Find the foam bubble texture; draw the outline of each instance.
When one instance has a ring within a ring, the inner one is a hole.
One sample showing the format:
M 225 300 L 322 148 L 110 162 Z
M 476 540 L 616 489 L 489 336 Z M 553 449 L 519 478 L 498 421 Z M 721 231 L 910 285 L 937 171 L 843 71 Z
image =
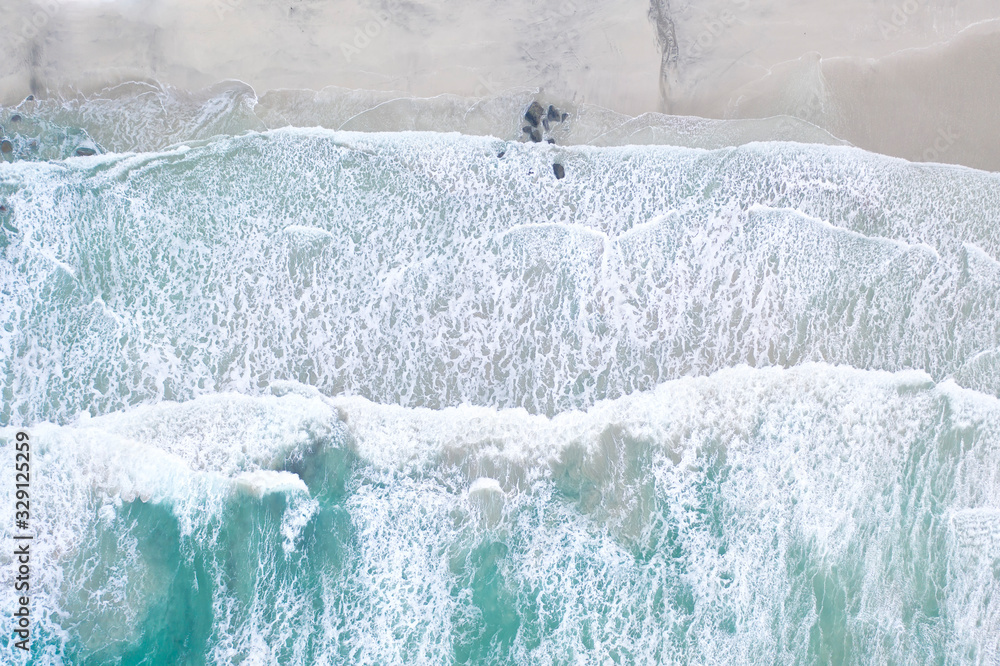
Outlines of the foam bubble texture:
M 790 370 L 741 368 L 664 383 L 655 389 L 553 417 L 473 406 L 438 410 L 376 405 L 362 398 L 218 396 L 85 421 L 79 425 L 35 427 L 38 523 L 35 608 L 37 664 L 147 660 L 173 664 L 203 657 L 214 663 L 312 664 L 459 663 L 510 664 L 619 663 L 991 663 L 1000 649 L 1000 450 L 1000 402 L 916 371 L 893 374 L 811 364 Z M 3 531 L 0 584 L 11 584 L 11 534 Z M 281 480 L 266 493 L 246 492 L 247 479 Z M 207 425 L 204 446 L 189 435 L 195 415 Z M 4 457 L 12 456 L 13 429 L 2 431 Z M 9 643 L 1 644 L 9 663 L 24 663 Z M 2 506 L 12 505 L 12 491 L 5 485 Z
M 847 148 L 774 143 L 713 151 L 663 147 L 563 148 L 441 134 L 364 134 L 285 130 L 210 141 L 162 153 L 8 165 L 0 173 L 0 195 L 9 208 L 1 270 L 0 344 L 4 394 L 0 423 L 65 422 L 83 410 L 97 415 L 137 404 L 230 391 L 258 394 L 277 381 L 296 381 L 332 394 L 359 394 L 381 403 L 437 408 L 467 402 L 551 414 L 742 363 L 762 368 L 818 361 L 870 369 L 923 369 L 936 379 L 967 377 L 979 391 L 1000 390 L 976 357 L 1000 346 L 999 176 L 961 168 L 917 166 Z M 565 164 L 567 178 L 556 180 L 551 164 Z

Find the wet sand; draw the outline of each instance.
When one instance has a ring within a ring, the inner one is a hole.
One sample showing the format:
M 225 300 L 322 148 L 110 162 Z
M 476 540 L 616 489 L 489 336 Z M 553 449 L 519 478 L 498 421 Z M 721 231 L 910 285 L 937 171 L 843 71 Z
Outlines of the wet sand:
M 838 138 L 867 149 L 919 161 L 941 161 L 1000 171 L 1000 125 L 995 120 L 1000 102 L 1000 8 L 994 0 L 974 0 L 958 4 L 949 0 L 848 0 L 842 3 L 733 0 L 613 0 L 572 0 L 447 3 L 442 0 L 310 0 L 280 3 L 273 0 L 43 0 L 6 0 L 0 56 L 0 102 L 11 105 L 31 92 L 41 97 L 86 96 L 123 81 L 152 81 L 194 91 L 232 78 L 250 84 L 259 95 L 282 89 L 320 90 L 328 86 L 430 98 L 445 93 L 468 98 L 495 98 L 512 89 L 537 89 L 548 98 L 631 117 L 650 112 L 718 119 L 751 119 L 787 115 L 806 120 Z

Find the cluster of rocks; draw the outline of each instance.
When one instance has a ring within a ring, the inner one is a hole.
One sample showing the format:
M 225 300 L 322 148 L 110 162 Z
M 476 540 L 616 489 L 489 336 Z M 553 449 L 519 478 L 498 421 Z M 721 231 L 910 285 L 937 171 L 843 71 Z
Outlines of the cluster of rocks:
M 524 114 L 524 119 L 530 124 L 523 126 L 522 131 L 528 140 L 537 143 L 544 141 L 554 144 L 556 140 L 548 135 L 554 128 L 556 124 L 560 124 L 568 120 L 569 114 L 558 110 L 551 104 L 546 110 L 539 102 L 533 101 Z
M 0 126 L 0 137 L 4 137 L 0 141 L 0 155 L 7 156 L 12 154 L 14 149 L 14 145 L 12 141 L 4 135 L 3 128 Z M 15 113 L 8 119 L 8 123 L 15 124 L 22 122 L 22 115 Z
M 524 119 L 529 123 L 522 128 L 522 132 L 525 136 L 524 140 L 529 140 L 534 143 L 541 143 L 543 140 L 554 145 L 556 141 L 550 134 L 558 125 L 568 121 L 569 113 L 561 112 L 552 105 L 548 105 L 547 110 L 537 101 L 533 101 L 524 113 Z M 565 167 L 558 162 L 553 164 L 553 172 L 557 180 L 565 177 Z
M 12 113 L 0 128 L 0 161 L 6 161 L 48 159 L 62 159 L 72 156 L 87 157 L 101 154 L 102 150 L 82 129 L 54 127 L 44 122 L 36 122 L 20 113 Z

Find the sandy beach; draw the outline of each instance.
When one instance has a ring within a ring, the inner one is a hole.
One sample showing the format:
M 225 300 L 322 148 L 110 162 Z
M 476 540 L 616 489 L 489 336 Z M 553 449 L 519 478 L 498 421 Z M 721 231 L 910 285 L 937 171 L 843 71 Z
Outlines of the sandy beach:
M 227 80 L 243 81 L 260 96 L 274 90 L 322 90 L 328 87 L 421 98 L 448 94 L 473 100 L 495 98 L 516 90 L 537 90 L 551 100 L 621 114 L 623 124 L 647 112 L 737 121 L 789 115 L 813 124 L 838 139 L 863 148 L 916 161 L 955 163 L 991 170 L 1000 169 L 1000 131 L 994 119 L 1000 95 L 1000 9 L 990 0 L 957 3 L 940 0 L 852 0 L 844 3 L 730 0 L 709 1 L 557 0 L 547 3 L 478 1 L 456 5 L 435 0 L 346 0 L 279 3 L 269 0 L 149 0 L 124 3 L 87 0 L 7 0 L 0 58 L 0 101 L 11 105 L 29 94 L 52 98 L 90 95 L 125 81 L 146 81 L 195 91 Z M 401 129 L 392 117 L 382 129 Z M 441 130 L 454 122 L 442 116 Z
M 9 463 L 0 486 L 0 617 L 0 664 L 212 664 L 220 666 L 549 665 L 1000 664 L 1000 0 L 0 0 L 0 458 Z

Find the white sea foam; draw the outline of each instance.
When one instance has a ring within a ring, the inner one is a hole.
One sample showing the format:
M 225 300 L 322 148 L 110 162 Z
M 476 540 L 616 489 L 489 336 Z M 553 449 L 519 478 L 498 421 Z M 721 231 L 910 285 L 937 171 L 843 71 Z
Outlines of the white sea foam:
M 181 626 L 187 651 L 215 663 L 899 663 L 992 663 L 1000 653 L 1000 450 L 1000 176 L 970 169 L 908 163 L 851 148 L 753 140 L 763 138 L 838 143 L 806 122 L 697 120 L 651 114 L 633 119 L 581 104 L 555 133 L 560 145 L 519 143 L 522 108 L 537 92 L 519 91 L 479 101 L 450 96 L 419 100 L 337 90 L 256 92 L 231 82 L 194 95 L 150 84 L 126 84 L 91 98 L 24 101 L 16 124 L 0 109 L 17 160 L 0 170 L 0 446 L 11 459 L 13 424 L 32 434 L 36 664 L 174 659 L 154 641 Z M 13 584 L 10 527 L 0 527 L 0 586 Z M 802 61 L 804 90 L 819 84 L 817 62 Z M 14 491 L 4 485 L 0 505 L 13 512 Z M 15 664 L 22 656 L 0 640 L 0 653 Z M 82 146 L 106 154 L 71 157 Z
M 936 386 L 925 372 L 884 373 L 810 364 L 788 370 L 739 368 L 668 382 L 648 391 L 549 417 L 468 405 L 439 411 L 377 405 L 360 398 L 305 397 L 290 389 L 281 397 L 214 396 L 83 420 L 77 426 L 35 426 L 38 520 L 39 623 L 54 630 L 68 616 L 107 626 L 134 626 L 167 591 L 157 583 L 160 565 L 138 529 L 144 504 L 160 506 L 177 519 L 181 551 L 207 562 L 216 621 L 213 658 L 226 662 L 251 653 L 268 660 L 306 664 L 306 654 L 351 654 L 355 663 L 450 659 L 450 651 L 490 608 L 476 601 L 477 571 L 496 569 L 499 603 L 526 623 L 504 648 L 515 663 L 561 662 L 575 652 L 639 663 L 676 660 L 741 663 L 808 653 L 811 627 L 843 633 L 822 638 L 832 646 L 849 638 L 858 654 L 875 651 L 894 662 L 916 655 L 991 655 L 1000 608 L 991 594 L 1000 517 L 1000 400 L 947 383 Z M 335 489 L 309 483 L 294 468 L 317 473 L 326 451 L 347 451 L 358 459 L 341 500 L 349 530 L 320 548 L 311 540 L 325 508 L 312 495 Z M 250 598 L 227 576 L 224 553 L 235 548 L 260 577 Z M 285 559 L 300 567 L 313 558 L 329 558 L 315 602 L 305 580 L 280 574 Z M 255 522 L 220 518 L 249 495 L 265 513 Z M 823 608 L 839 595 L 849 604 L 840 627 L 824 624 Z M 103 591 L 107 605 L 78 596 L 76 584 Z M 268 498 L 283 498 L 277 522 L 268 523 Z M 283 651 L 312 635 L 320 644 Z M 114 639 L 124 644 L 137 638 L 127 632 Z M 13 430 L 2 433 L 8 452 Z M 915 625 L 940 627 L 921 634 Z
M 715 151 L 662 147 L 609 148 L 533 146 L 481 138 L 426 133 L 363 134 L 289 129 L 201 143 L 185 151 L 119 157 L 66 170 L 45 164 L 4 165 L 0 187 L 17 227 L 2 263 L 10 279 L 4 312 L 5 380 L 3 422 L 66 421 L 84 409 L 100 413 L 134 404 L 230 391 L 260 394 L 270 383 L 290 380 L 317 387 L 325 394 L 359 394 L 380 402 L 435 408 L 467 402 L 552 414 L 654 386 L 661 381 L 741 364 L 790 367 L 809 360 L 888 370 L 923 368 L 935 379 L 972 376 L 961 371 L 971 358 L 1000 344 L 996 296 L 1000 291 L 997 176 L 967 169 L 919 167 L 850 148 L 761 143 Z M 550 171 L 555 158 L 565 164 L 568 176 L 557 181 Z M 991 380 L 971 379 L 988 391 Z
M 272 493 L 293 493 L 297 492 L 308 493 L 306 485 L 296 474 L 284 471 L 262 470 L 256 470 L 251 472 L 245 472 L 236 478 L 237 487 L 259 498 Z

